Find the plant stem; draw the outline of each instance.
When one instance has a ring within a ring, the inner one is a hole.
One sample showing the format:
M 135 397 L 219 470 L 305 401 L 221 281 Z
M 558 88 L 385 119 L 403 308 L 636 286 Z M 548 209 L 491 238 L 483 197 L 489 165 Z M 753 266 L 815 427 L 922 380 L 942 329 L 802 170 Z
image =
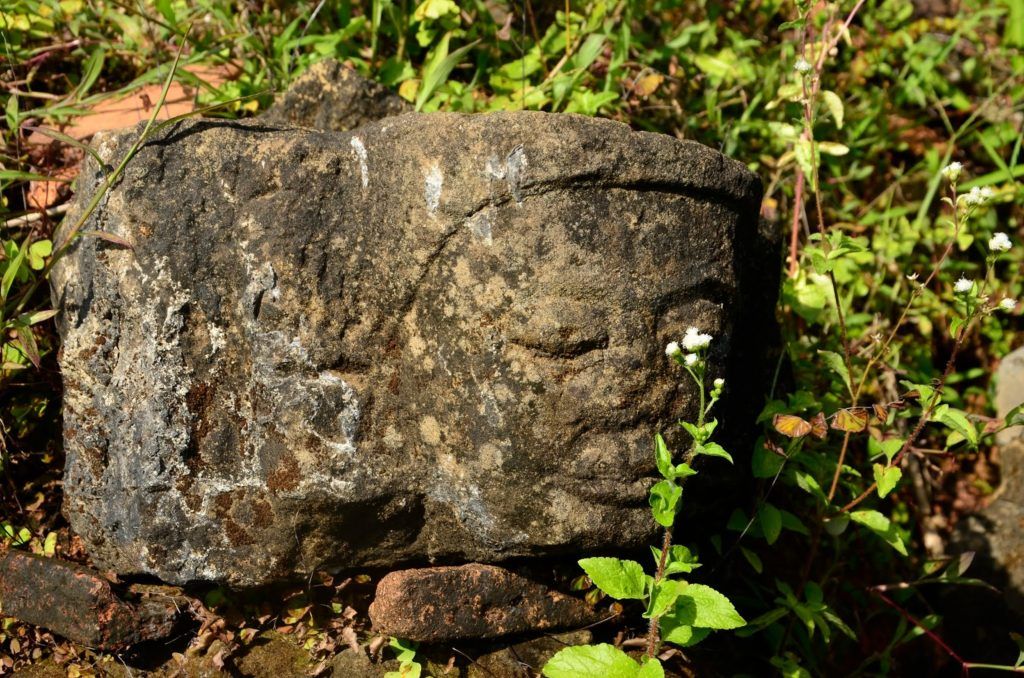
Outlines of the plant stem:
M 659 636 L 660 616 L 652 615 L 649 623 L 646 656 L 651 659 L 657 651 L 659 642 Z M 655 585 L 663 579 L 672 538 L 671 530 L 667 527 L 664 532 L 660 557 L 659 562 L 654 581 Z

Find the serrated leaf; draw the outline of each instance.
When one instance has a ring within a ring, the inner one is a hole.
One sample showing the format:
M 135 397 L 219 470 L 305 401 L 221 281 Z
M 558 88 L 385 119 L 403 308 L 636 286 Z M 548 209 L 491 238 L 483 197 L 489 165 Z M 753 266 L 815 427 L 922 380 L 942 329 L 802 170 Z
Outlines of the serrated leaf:
M 660 617 L 671 607 L 672 607 L 682 591 L 687 586 L 686 582 L 664 578 L 655 584 L 652 591 L 649 604 L 644 616 L 645 618 Z
M 547 678 L 595 678 L 599 676 L 606 678 L 637 678 L 641 667 L 623 651 L 609 644 L 567 647 L 559 651 L 546 663 L 541 674 Z
M 877 485 L 877 490 L 879 497 L 884 498 L 895 489 L 902 476 L 901 468 L 894 466 L 884 466 L 880 464 L 873 464 L 873 470 L 874 478 Z
M 821 94 L 823 101 L 831 114 L 836 123 L 837 128 L 842 129 L 844 121 L 844 106 L 842 100 L 835 92 L 828 90 L 822 90 Z
M 866 527 L 880 537 L 902 555 L 907 556 L 908 552 L 896 528 L 887 517 L 877 511 L 869 510 L 853 511 L 849 514 L 851 520 Z
M 681 592 L 674 608 L 670 615 L 666 615 L 665 619 L 671 618 L 671 624 L 691 626 L 699 628 L 727 630 L 743 627 L 746 622 L 725 595 L 705 585 L 699 584 L 689 584 Z
M 611 597 L 619 600 L 628 599 L 645 599 L 646 576 L 641 565 L 634 561 L 608 557 L 595 557 L 581 560 L 577 562 L 599 589 Z

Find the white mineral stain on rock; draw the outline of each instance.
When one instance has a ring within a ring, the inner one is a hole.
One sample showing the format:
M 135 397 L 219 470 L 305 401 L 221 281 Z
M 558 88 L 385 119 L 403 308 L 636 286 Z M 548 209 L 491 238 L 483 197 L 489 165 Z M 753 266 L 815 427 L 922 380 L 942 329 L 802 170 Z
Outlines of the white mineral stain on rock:
M 528 160 L 524 148 L 520 145 L 513 149 L 506 159 L 506 171 L 505 175 L 509 185 L 509 188 L 517 204 L 522 205 L 523 198 L 521 190 L 525 172 L 528 166 Z
M 361 177 L 361 181 L 363 188 L 368 188 L 368 170 L 367 151 L 361 138 L 357 137 L 352 137 L 350 144 L 358 159 L 360 168 Z
M 481 240 L 485 245 L 489 246 L 493 245 L 492 228 L 490 219 L 486 211 L 481 211 L 468 220 L 467 224 L 474 236 Z
M 431 167 L 425 178 L 424 196 L 428 209 L 431 213 L 435 212 L 439 206 L 444 177 L 438 164 L 435 162 Z
M 214 355 L 225 347 L 226 343 L 224 330 L 212 324 L 208 324 L 208 330 L 210 341 L 210 356 Z

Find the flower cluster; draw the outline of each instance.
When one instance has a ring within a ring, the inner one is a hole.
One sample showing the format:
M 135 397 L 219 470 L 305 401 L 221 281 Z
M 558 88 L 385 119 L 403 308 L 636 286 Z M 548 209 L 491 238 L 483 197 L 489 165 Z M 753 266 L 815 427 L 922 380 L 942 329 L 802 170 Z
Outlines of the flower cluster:
M 988 244 L 991 252 L 1006 252 L 1012 248 L 1012 244 L 1007 234 L 1003 232 L 998 232 L 993 235 Z
M 794 70 L 801 74 L 805 74 L 811 71 L 813 67 L 805 58 L 799 57 L 794 64 Z
M 959 199 L 965 207 L 977 207 L 985 205 L 991 201 L 995 195 L 994 191 L 989 187 L 979 187 L 975 186 L 967 194 L 961 195 Z
M 971 292 L 975 282 L 962 276 L 954 285 L 954 291 L 958 294 L 967 294 Z
M 700 352 L 709 346 L 713 338 L 710 334 L 703 333 L 696 327 L 691 326 L 686 331 L 682 340 L 682 346 L 677 342 L 670 342 L 665 349 L 665 353 L 668 357 L 673 358 L 687 367 L 693 367 L 699 364 L 701 360 Z M 685 348 L 686 354 L 682 353 Z
M 963 169 L 963 165 L 959 162 L 952 162 L 941 170 L 942 176 L 949 182 L 955 184 L 957 181 Z

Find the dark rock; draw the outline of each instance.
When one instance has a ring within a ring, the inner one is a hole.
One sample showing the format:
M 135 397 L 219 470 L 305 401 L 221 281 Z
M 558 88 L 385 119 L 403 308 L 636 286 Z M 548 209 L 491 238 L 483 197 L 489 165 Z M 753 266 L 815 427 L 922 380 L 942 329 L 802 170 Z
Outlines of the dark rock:
M 317 63 L 295 81 L 281 97 L 260 118 L 269 125 L 297 126 L 329 131 L 348 131 L 383 118 L 413 111 L 410 104 L 380 84 L 362 77 L 353 69 L 335 60 L 326 60 Z
M 957 543 L 962 550 L 974 550 L 978 555 L 978 563 L 988 581 L 998 586 L 1004 593 L 1006 603 L 1019 617 L 1024 618 L 1024 427 L 1016 426 L 1000 432 L 997 436 L 999 451 L 1000 484 L 986 508 L 979 513 L 966 515 L 958 526 Z M 1019 349 L 1002 359 L 997 375 L 996 404 L 1000 416 L 1005 417 L 1010 410 L 1024 402 L 1024 349 Z
M 150 573 L 174 584 L 206 579 L 244 587 L 325 570 L 406 563 L 488 561 L 643 545 L 655 535 L 645 495 L 656 474 L 650 438 L 697 408 L 696 390 L 664 357 L 664 346 L 693 324 L 714 335 L 708 378 L 725 376 L 737 401 L 756 401 L 759 390 L 751 371 L 762 350 L 771 303 L 753 314 L 745 301 L 775 290 L 756 226 L 760 184 L 742 165 L 698 144 L 581 116 L 520 112 L 483 115 L 433 114 L 387 118 L 349 133 L 267 129 L 264 122 L 195 120 L 170 127 L 141 149 L 85 227 L 128 239 L 132 250 L 95 238 L 81 238 L 50 276 L 63 344 L 66 515 L 98 564 L 121 573 Z M 91 159 L 81 174 L 77 203 L 64 223 L 72 224 L 103 176 Z M 128 148 L 133 134 L 101 136 L 96 149 L 111 163 Z
M 502 568 L 474 563 L 458 567 L 423 568 L 389 573 L 379 582 L 369 614 L 375 630 L 381 633 L 420 642 L 440 642 L 471 639 L 488 639 L 543 630 L 554 630 L 585 626 L 599 620 L 600 616 L 581 600 L 558 592 Z
M 591 631 L 581 630 L 562 634 L 546 636 L 532 639 L 479 656 L 470 664 L 466 672 L 467 678 L 532 678 L 540 673 L 542 668 L 552 656 L 565 647 L 592 643 Z
M 99 573 L 78 565 L 51 558 L 46 558 L 11 549 L 0 557 L 0 600 L 4 614 L 28 623 L 44 627 L 78 644 L 102 650 L 120 650 L 143 641 L 166 638 L 173 631 L 178 614 L 173 600 L 166 598 L 146 598 L 134 605 L 121 600 L 112 590 L 109 582 Z

